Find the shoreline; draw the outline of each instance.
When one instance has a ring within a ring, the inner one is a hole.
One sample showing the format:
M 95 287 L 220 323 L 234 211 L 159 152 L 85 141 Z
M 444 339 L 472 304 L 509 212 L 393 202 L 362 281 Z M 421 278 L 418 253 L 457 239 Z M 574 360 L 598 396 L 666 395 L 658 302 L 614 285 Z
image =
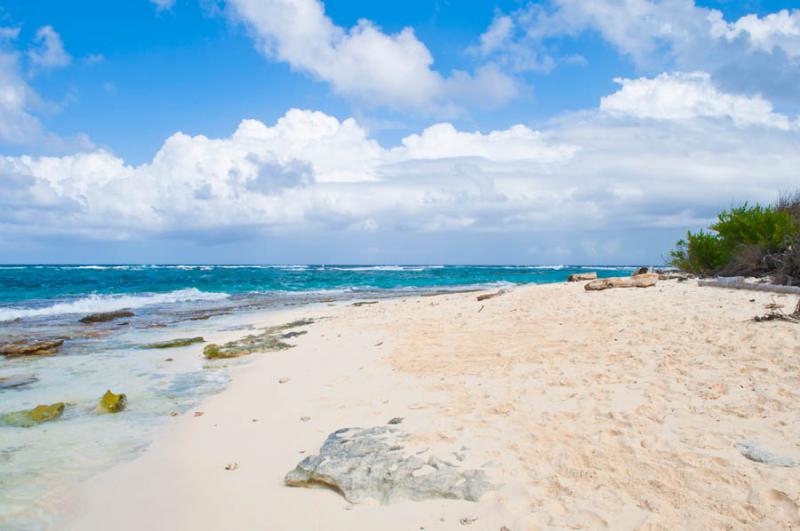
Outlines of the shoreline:
M 797 524 L 800 487 L 789 467 L 753 462 L 736 446 L 746 441 L 800 463 L 799 431 L 790 414 L 798 398 L 800 336 L 792 324 L 747 322 L 777 295 L 697 287 L 696 282 L 663 281 L 650 288 L 584 293 L 582 283 L 524 286 L 479 303 L 473 292 L 387 300 L 371 305 L 294 308 L 269 314 L 261 325 L 276 325 L 299 318 L 318 318 L 289 350 L 252 355 L 246 363 L 229 368 L 229 388 L 205 399 L 197 409 L 181 416 L 137 459 L 123 463 L 85 482 L 60 507 L 59 529 L 222 529 L 459 529 L 466 521 L 481 529 L 524 529 L 558 527 L 766 527 Z M 395 417 L 403 418 L 401 428 L 435 449 L 468 448 L 465 465 L 483 467 L 496 486 L 478 501 L 440 500 L 351 504 L 332 490 L 285 487 L 283 478 L 304 456 L 316 454 L 327 436 L 340 428 L 382 426 Z

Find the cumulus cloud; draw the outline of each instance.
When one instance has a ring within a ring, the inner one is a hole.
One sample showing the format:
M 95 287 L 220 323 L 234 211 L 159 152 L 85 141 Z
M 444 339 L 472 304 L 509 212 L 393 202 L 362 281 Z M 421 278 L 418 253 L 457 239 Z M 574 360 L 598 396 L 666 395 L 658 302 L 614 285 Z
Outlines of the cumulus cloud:
M 796 186 L 796 168 L 800 166 L 800 132 L 761 100 L 727 94 L 710 84 L 707 74 L 674 74 L 648 79 L 622 80 L 620 90 L 602 100 L 598 108 L 561 117 L 540 131 L 520 124 L 497 132 L 461 131 L 446 121 L 406 137 L 393 147 L 380 146 L 355 119 L 340 120 L 320 112 L 292 110 L 272 125 L 246 119 L 229 138 L 210 138 L 177 133 L 168 138 L 150 162 L 135 166 L 106 151 L 92 151 L 61 157 L 0 157 L 1 206 L 0 227 L 9 238 L 53 237 L 135 241 L 156 237 L 177 237 L 203 244 L 223 238 L 257 238 L 265 235 L 312 234 L 323 240 L 333 234 L 348 234 L 351 242 L 387 234 L 406 242 L 405 234 L 427 235 L 446 234 L 448 238 L 486 235 L 569 234 L 556 246 L 569 256 L 593 252 L 600 259 L 628 249 L 618 239 L 629 231 L 680 231 L 707 222 L 717 210 L 739 200 L 771 201 L 777 192 Z M 615 232 L 617 239 L 595 239 L 603 231 Z
M 596 32 L 623 54 L 631 58 L 641 70 L 649 72 L 660 70 L 707 71 L 729 91 L 760 92 L 773 98 L 796 102 L 800 101 L 796 88 L 800 80 L 800 10 L 784 10 L 761 17 L 751 14 L 729 22 L 719 10 L 698 6 L 694 0 L 599 0 L 588 2 L 581 0 L 549 0 L 543 3 L 533 3 L 511 13 L 499 13 L 481 38 L 480 48 L 485 55 L 507 63 L 530 64 L 532 69 L 566 61 L 570 57 L 560 57 L 550 42 L 579 37 L 587 32 Z
M 28 51 L 28 55 L 30 63 L 33 68 L 50 68 L 63 67 L 69 65 L 71 61 L 71 57 L 64 48 L 63 42 L 59 34 L 54 30 L 52 26 L 47 25 L 42 27 L 37 30 L 34 41 L 34 46 Z
M 62 152 L 69 149 L 89 149 L 93 146 L 85 135 L 79 135 L 74 138 L 66 139 L 46 130 L 37 116 L 47 105 L 30 84 L 29 80 L 23 74 L 22 60 L 25 56 L 13 46 L 19 34 L 19 28 L 0 28 L 0 145 L 17 146 L 28 146 Z M 43 46 L 29 51 L 28 57 L 32 68 L 42 68 L 46 66 L 56 66 L 66 60 L 46 44 L 51 28 L 46 26 L 39 31 L 50 28 L 43 33 Z
M 786 116 L 775 112 L 771 103 L 758 95 L 752 97 L 723 93 L 712 83 L 709 74 L 704 72 L 692 73 L 664 73 L 652 79 L 647 78 L 631 79 L 614 79 L 623 87 L 618 92 L 602 98 L 600 108 L 608 113 L 646 119 L 685 121 L 697 118 L 727 118 L 740 127 L 759 125 L 786 130 L 797 125 Z
M 318 0 L 229 0 L 228 7 L 233 16 L 247 25 L 262 53 L 329 84 L 338 94 L 366 105 L 425 112 L 455 113 L 463 100 L 481 101 L 491 106 L 507 102 L 517 94 L 516 82 L 500 70 L 486 67 L 473 74 L 461 71 L 446 77 L 433 68 L 434 59 L 427 47 L 417 37 L 412 28 L 407 27 L 395 34 L 386 34 L 370 20 L 361 19 L 349 30 L 336 25 L 325 13 L 323 4 Z

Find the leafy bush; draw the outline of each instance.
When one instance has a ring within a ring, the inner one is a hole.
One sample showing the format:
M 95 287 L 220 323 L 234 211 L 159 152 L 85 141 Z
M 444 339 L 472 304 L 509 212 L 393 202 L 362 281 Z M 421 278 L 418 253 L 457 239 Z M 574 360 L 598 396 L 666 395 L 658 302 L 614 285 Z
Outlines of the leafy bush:
M 797 257 L 800 249 L 800 194 L 780 198 L 776 206 L 750 206 L 746 203 L 719 213 L 717 222 L 710 226 L 708 231 L 688 232 L 686 239 L 677 242 L 676 249 L 670 252 L 672 265 L 683 270 L 699 274 L 750 275 L 761 275 L 775 272 L 779 282 L 792 283 L 798 280 L 797 274 L 800 267 Z

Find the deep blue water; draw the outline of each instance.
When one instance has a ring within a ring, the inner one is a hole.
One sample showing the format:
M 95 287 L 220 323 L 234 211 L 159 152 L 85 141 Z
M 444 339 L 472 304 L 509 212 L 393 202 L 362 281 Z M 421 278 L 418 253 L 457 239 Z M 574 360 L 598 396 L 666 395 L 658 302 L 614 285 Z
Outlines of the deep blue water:
M 365 292 L 391 290 L 423 290 L 481 286 L 497 284 L 551 283 L 564 281 L 570 273 L 593 269 L 603 276 L 612 276 L 632 268 L 623 266 L 590 267 L 586 266 L 437 266 L 279 265 L 257 266 L 201 265 L 22 265 L 18 266 L 0 266 L 0 322 L 19 318 L 110 310 L 125 307 L 140 307 L 156 304 L 182 303 L 197 300 L 219 300 L 226 297 L 288 292 Z

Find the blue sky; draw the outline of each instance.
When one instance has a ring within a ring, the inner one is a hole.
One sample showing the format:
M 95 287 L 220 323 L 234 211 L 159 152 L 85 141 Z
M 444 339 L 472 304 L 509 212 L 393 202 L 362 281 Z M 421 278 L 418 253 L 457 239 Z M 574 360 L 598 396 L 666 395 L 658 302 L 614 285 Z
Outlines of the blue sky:
M 300 0 L 235 0 L 15 1 L 0 4 L 0 94 L 8 95 L 0 107 L 1 262 L 382 262 L 613 263 L 658 262 L 681 233 L 707 223 L 716 211 L 740 200 L 767 201 L 796 186 L 800 66 L 800 13 L 791 2 L 656 0 L 437 1 L 375 2 Z

